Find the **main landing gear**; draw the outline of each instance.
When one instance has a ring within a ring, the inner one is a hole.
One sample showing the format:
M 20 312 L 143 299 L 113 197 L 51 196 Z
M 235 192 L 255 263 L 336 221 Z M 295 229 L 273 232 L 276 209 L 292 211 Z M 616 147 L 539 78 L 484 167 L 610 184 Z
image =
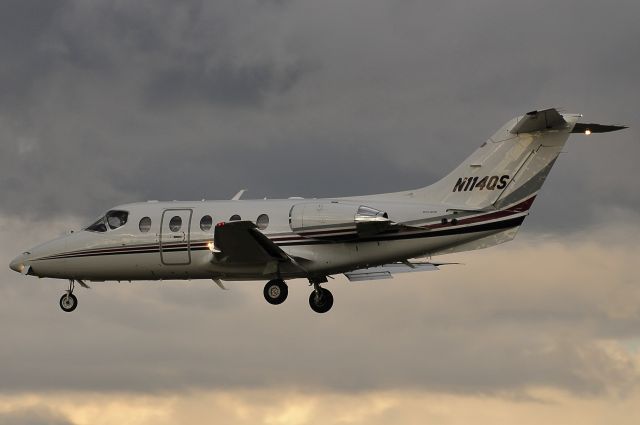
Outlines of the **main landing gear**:
M 321 278 L 319 279 L 310 279 L 310 283 L 314 288 L 309 297 L 309 303 L 312 310 L 318 313 L 325 313 L 331 309 L 333 305 L 333 296 L 330 291 L 320 286 L 321 283 L 327 282 L 326 278 Z M 285 282 L 281 279 L 272 279 L 265 285 L 263 293 L 266 301 L 274 305 L 282 304 L 286 299 L 288 295 L 288 288 Z
M 273 279 L 268 282 L 265 286 L 263 291 L 265 299 L 271 304 L 276 305 L 283 303 L 286 299 L 288 295 L 288 287 L 284 281 L 280 279 Z
M 333 297 L 331 292 L 325 288 L 321 288 L 318 284 L 314 284 L 315 290 L 309 295 L 309 302 L 310 306 L 315 312 L 320 313 L 326 313 L 332 308 L 333 304 Z

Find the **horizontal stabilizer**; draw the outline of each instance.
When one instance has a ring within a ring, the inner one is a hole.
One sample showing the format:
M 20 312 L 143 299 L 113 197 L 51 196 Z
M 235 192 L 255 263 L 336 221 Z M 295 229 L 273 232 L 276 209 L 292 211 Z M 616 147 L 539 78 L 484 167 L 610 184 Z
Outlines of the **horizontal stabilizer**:
M 598 133 L 603 133 L 616 131 L 628 128 L 627 126 L 621 125 L 607 125 L 592 123 L 576 123 L 571 133 L 581 133 L 585 134 Z
M 552 129 L 562 127 L 566 125 L 566 122 L 562 115 L 554 108 L 550 108 L 542 111 L 532 111 L 525 114 L 510 131 L 511 134 L 527 133 Z

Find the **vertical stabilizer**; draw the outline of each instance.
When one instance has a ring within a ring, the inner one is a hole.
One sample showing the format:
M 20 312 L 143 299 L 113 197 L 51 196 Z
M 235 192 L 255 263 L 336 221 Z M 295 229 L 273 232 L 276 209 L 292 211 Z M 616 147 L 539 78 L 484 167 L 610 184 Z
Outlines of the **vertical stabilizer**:
M 524 200 L 536 194 L 544 182 L 580 115 L 560 115 L 555 108 L 541 111 L 533 111 L 508 122 L 451 173 L 434 184 L 412 192 L 415 198 L 421 198 L 430 203 L 444 203 L 455 208 L 473 210 L 485 210 L 498 209 Z

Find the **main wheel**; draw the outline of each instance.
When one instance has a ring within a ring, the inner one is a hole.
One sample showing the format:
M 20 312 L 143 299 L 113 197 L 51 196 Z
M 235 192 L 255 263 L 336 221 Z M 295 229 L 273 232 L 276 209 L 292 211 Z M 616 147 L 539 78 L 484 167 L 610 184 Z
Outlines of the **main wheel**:
M 65 293 L 60 299 L 60 306 L 63 311 L 67 312 L 71 312 L 75 310 L 77 306 L 78 302 L 77 298 L 73 294 L 69 294 Z
M 263 291 L 266 301 L 271 304 L 276 305 L 280 304 L 285 301 L 288 295 L 288 287 L 284 281 L 279 279 L 273 279 L 266 284 Z
M 316 312 L 319 313 L 324 313 L 328 311 L 332 308 L 333 302 L 333 298 L 332 293 L 328 290 L 324 288 L 321 288 L 317 291 L 314 290 L 310 295 L 309 300 L 310 307 Z

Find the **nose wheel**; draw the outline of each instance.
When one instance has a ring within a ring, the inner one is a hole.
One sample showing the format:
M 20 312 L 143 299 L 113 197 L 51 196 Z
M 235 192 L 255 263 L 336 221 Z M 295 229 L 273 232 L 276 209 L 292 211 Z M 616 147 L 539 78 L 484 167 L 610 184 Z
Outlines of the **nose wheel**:
M 277 305 L 283 303 L 286 299 L 288 295 L 288 287 L 284 281 L 280 279 L 273 279 L 268 282 L 265 286 L 263 291 L 266 301 L 273 305 Z
M 75 287 L 75 281 L 71 279 L 69 281 L 69 288 L 66 292 L 60 299 L 59 304 L 62 310 L 66 312 L 71 312 L 75 310 L 78 304 L 77 296 L 73 295 L 73 291 Z
M 71 312 L 75 310 L 77 306 L 78 302 L 77 297 L 74 295 L 70 293 L 65 293 L 60 299 L 60 306 L 63 311 L 67 312 Z

